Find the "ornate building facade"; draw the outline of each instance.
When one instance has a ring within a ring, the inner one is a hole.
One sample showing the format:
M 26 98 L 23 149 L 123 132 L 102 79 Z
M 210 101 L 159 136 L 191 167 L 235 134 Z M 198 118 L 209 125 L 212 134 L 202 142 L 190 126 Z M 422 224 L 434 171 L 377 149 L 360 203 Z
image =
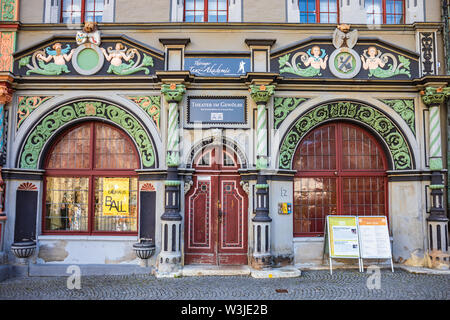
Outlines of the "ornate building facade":
M 448 152 L 447 101 L 450 94 L 446 48 L 447 22 L 442 23 L 444 8 L 440 0 L 278 0 L 135 0 L 132 7 L 126 0 L 1 0 L 0 21 L 0 145 L 2 165 L 1 263 L 9 268 L 26 263 L 28 275 L 70 265 L 97 265 L 106 273 L 111 266 L 145 267 L 160 276 L 181 275 L 185 266 L 238 265 L 257 270 L 287 266 L 302 268 L 322 265 L 325 221 L 328 215 L 387 216 L 394 262 L 426 266 L 423 257 L 430 253 L 435 265 L 448 264 L 448 204 L 447 185 Z

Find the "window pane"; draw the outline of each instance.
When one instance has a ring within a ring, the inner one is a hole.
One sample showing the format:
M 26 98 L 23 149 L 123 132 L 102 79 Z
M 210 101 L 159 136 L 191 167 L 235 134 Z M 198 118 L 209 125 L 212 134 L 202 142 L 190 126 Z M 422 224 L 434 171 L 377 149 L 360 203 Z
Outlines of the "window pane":
M 217 0 L 208 0 L 208 10 L 217 10 Z
M 186 10 L 194 10 L 194 0 L 186 0 Z
M 204 0 L 196 0 L 195 7 L 196 10 L 204 10 Z
M 96 177 L 94 182 L 95 194 L 95 220 L 94 227 L 95 231 L 124 232 L 137 232 L 137 178 L 98 177 Z
M 395 13 L 398 14 L 402 14 L 403 12 L 403 1 L 395 1 Z
M 294 183 L 294 233 L 323 233 L 325 224 L 325 219 L 327 215 L 336 214 L 337 212 L 336 206 L 337 202 L 336 183 L 336 179 L 332 178 L 295 178 Z
M 95 168 L 102 169 L 134 169 L 138 168 L 138 164 L 133 146 L 131 145 L 131 141 L 126 138 L 122 132 L 115 128 L 104 124 L 96 123 L 95 165 Z
M 294 168 L 301 171 L 312 170 L 333 170 L 337 168 L 336 157 L 336 150 L 335 129 L 335 125 L 330 125 L 315 130 L 309 134 L 303 139 L 296 152 L 294 159 Z
M 228 20 L 227 21 L 227 16 L 226 12 L 219 12 L 218 18 L 218 22 L 227 22 Z
M 316 3 L 315 1 L 317 0 L 308 0 L 308 11 L 315 11 Z
M 301 13 L 300 16 L 300 22 L 303 23 L 307 23 L 308 21 L 307 22 L 307 17 L 306 13 Z
M 316 21 L 316 15 L 312 13 L 309 13 L 308 16 L 308 23 L 315 23 Z
M 329 11 L 332 12 L 337 12 L 337 0 L 331 0 L 327 1 L 329 2 Z
M 344 178 L 342 183 L 343 185 L 343 214 L 354 215 L 372 216 L 373 215 L 385 215 L 385 186 L 383 177 L 356 177 L 354 178 Z
M 90 125 L 82 125 L 68 132 L 54 147 L 48 159 L 47 169 L 90 169 Z
M 218 0 L 218 9 L 221 10 L 227 10 L 227 0 Z
M 46 177 L 46 201 L 45 224 L 45 230 L 48 231 L 62 230 L 67 231 L 88 231 L 88 189 L 89 179 L 82 177 Z
M 320 7 L 319 7 L 321 12 L 328 12 L 329 10 L 329 1 L 327 0 L 320 0 Z
M 371 139 L 368 136 L 365 132 L 352 126 L 344 125 L 342 127 L 342 168 L 346 170 L 350 169 L 353 170 L 384 170 L 384 166 L 382 160 L 382 152 L 377 144 Z
M 94 11 L 95 7 L 95 0 L 85 0 L 85 11 Z
M 191 12 L 186 12 L 185 15 L 185 21 L 188 22 L 194 22 L 194 14 L 191 10 Z
M 104 9 L 104 0 L 96 0 L 95 3 L 95 10 L 98 11 L 103 11 Z
M 299 7 L 300 11 L 306 11 L 307 9 L 307 0 L 299 0 Z
M 337 14 L 333 13 L 329 14 L 329 21 L 328 19 L 327 23 L 337 23 Z
M 195 22 L 204 22 L 204 12 L 202 11 L 195 11 Z
M 219 16 L 215 15 L 215 12 L 213 13 L 209 13 L 208 18 L 208 22 L 218 22 L 217 19 L 218 21 L 218 17 Z

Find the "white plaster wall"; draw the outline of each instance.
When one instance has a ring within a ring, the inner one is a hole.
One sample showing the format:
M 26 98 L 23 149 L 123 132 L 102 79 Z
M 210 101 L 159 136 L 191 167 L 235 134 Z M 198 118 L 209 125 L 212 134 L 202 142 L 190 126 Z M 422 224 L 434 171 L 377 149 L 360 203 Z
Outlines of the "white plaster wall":
M 424 192 L 424 185 L 420 182 L 407 181 L 409 182 L 389 182 L 389 201 L 390 205 L 389 212 L 390 229 L 393 237 L 393 256 L 395 261 L 403 261 L 410 258 L 411 253 L 418 249 L 424 251 L 427 246 L 426 220 Z
M 38 236 L 38 246 L 36 263 L 41 264 L 49 263 L 54 264 L 139 264 L 140 260 L 135 254 L 132 249 L 132 245 L 137 242 L 137 237 L 103 236 Z
M 278 212 L 278 203 L 285 202 L 293 203 L 293 183 L 285 181 L 270 181 L 269 184 L 270 217 L 272 218 L 271 229 L 271 241 L 272 255 L 275 257 L 293 257 L 294 250 L 293 249 L 293 213 L 286 215 L 280 215 Z
M 353 24 L 366 24 L 366 11 L 364 5 L 364 1 L 358 0 L 340 0 L 340 23 Z

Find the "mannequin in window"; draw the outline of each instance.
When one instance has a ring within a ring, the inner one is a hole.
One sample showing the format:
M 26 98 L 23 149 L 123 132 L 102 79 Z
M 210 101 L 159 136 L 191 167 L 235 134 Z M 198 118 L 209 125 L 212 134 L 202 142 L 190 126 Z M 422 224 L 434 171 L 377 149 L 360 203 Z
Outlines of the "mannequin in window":
M 60 209 L 60 215 L 61 223 L 60 230 L 68 230 L 69 228 L 69 211 L 68 206 L 67 193 L 64 193 L 61 204 Z

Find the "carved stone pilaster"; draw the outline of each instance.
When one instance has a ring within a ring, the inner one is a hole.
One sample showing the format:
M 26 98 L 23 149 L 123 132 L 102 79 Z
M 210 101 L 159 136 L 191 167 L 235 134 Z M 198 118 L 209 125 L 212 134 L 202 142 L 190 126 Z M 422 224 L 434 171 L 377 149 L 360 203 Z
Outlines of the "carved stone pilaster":
M 423 102 L 429 107 L 430 115 L 429 125 L 430 129 L 429 145 L 430 147 L 430 170 L 432 170 L 431 183 L 430 187 L 431 191 L 431 205 L 430 214 L 427 219 L 428 224 L 429 250 L 434 253 L 441 252 L 448 255 L 448 218 L 446 217 L 443 200 L 444 188 L 442 154 L 442 145 L 440 114 L 442 107 L 446 100 L 450 95 L 450 87 L 440 88 L 427 87 L 424 91 L 421 92 Z

